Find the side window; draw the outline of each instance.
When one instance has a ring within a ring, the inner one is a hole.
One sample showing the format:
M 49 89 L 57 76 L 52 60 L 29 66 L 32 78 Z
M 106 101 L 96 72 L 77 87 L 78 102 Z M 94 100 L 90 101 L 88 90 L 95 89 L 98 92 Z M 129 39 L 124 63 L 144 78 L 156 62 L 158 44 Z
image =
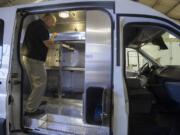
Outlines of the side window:
M 136 72 L 140 69 L 139 68 L 143 66 L 147 61 L 142 55 L 135 50 L 130 48 L 126 48 L 126 71 L 129 72 L 127 71 L 132 72 Z
M 156 46 L 151 43 L 150 42 L 145 45 L 140 48 L 149 55 L 159 64 L 163 66 L 172 65 L 180 65 L 180 59 L 179 61 L 180 53 L 179 55 L 180 49 L 180 39 L 177 37 L 173 35 L 166 30 L 164 30 L 164 32 L 161 36 L 163 42 L 160 44 L 162 44 L 166 47 L 164 48 L 161 47 L 163 46 L 157 45 Z M 161 29 L 163 28 L 158 28 Z
M 1 18 L 0 21 L 0 67 L 2 66 L 2 62 L 3 48 L 3 42 L 4 28 L 4 22 Z

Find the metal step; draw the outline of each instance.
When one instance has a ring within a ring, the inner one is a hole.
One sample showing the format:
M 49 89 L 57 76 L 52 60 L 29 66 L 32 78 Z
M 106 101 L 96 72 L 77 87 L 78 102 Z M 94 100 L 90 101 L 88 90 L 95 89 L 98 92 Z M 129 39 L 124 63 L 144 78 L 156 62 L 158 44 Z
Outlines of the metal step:
M 28 127 L 37 131 L 48 132 L 49 135 L 49 132 L 53 132 L 54 134 L 55 135 L 62 135 L 60 134 L 64 133 L 64 135 L 70 134 L 75 135 L 109 135 L 109 128 L 104 126 L 98 126 L 94 125 L 84 124 L 81 118 L 76 118 L 67 116 L 50 114 L 46 114 L 38 119 L 36 118 L 30 119 L 30 118 L 25 122 L 29 121 L 30 125 L 25 125 Z

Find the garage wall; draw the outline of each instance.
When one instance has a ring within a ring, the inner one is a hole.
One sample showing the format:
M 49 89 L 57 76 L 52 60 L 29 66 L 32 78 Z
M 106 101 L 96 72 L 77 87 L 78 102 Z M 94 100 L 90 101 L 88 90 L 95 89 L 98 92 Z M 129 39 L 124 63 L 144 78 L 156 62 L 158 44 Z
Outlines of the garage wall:
M 13 5 L 28 4 L 28 3 L 38 3 L 38 2 L 43 2 L 43 1 L 50 1 L 50 0 L 0 0 L 0 7 L 4 7 L 4 6 L 13 6 Z M 52 0 L 51 0 L 52 1 Z

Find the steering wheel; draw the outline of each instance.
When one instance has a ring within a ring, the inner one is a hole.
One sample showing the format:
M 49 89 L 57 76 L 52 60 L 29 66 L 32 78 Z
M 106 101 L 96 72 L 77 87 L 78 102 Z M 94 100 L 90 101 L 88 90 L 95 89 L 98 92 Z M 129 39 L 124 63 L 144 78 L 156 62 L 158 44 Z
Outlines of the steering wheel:
M 145 74 L 148 70 L 149 72 L 150 66 L 149 68 L 149 63 L 148 62 L 146 63 L 139 69 L 139 73 L 137 74 L 142 75 L 144 75 L 144 72 Z

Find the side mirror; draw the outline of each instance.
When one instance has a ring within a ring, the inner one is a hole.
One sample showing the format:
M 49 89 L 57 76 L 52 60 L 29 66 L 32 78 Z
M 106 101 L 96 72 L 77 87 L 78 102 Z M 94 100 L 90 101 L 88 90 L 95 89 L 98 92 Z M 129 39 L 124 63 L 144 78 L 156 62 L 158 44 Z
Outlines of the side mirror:
M 2 63 L 3 49 L 3 42 L 4 28 L 4 21 L 2 20 L 0 20 L 0 68 L 2 67 Z

